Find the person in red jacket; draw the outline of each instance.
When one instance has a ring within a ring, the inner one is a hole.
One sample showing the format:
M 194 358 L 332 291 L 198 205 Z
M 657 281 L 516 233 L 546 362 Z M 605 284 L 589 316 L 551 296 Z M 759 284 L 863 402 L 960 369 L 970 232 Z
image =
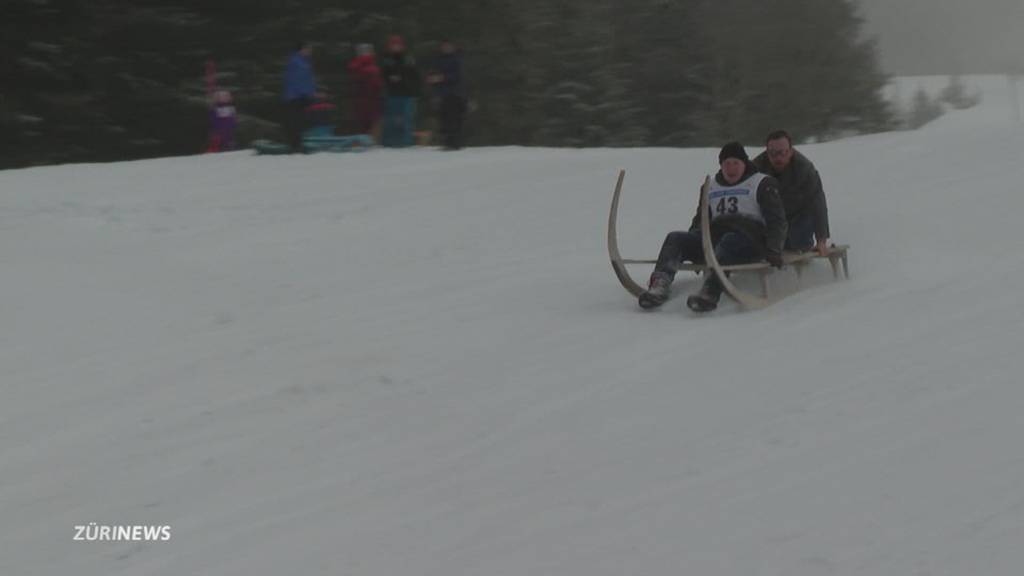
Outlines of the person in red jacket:
M 356 123 L 357 133 L 371 134 L 376 141 L 382 112 L 383 82 L 380 69 L 377 64 L 373 48 L 371 44 L 359 44 L 357 48 L 357 56 L 349 62 L 347 68 L 354 85 L 353 111 Z

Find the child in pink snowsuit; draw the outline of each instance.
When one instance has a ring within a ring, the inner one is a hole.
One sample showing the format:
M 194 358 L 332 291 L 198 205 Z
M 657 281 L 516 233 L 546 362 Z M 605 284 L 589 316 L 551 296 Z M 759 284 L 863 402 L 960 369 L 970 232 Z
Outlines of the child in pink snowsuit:
M 235 130 L 237 122 L 236 110 L 232 103 L 231 93 L 225 90 L 215 92 L 214 101 L 209 114 L 209 139 L 208 152 L 230 151 L 235 149 Z

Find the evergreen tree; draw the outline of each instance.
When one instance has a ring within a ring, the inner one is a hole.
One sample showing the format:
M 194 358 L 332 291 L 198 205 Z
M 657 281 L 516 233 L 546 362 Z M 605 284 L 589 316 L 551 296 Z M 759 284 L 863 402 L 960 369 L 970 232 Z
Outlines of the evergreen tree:
M 117 159 L 197 153 L 206 139 L 206 97 L 203 76 L 206 60 L 216 61 L 219 86 L 233 90 L 240 115 L 239 139 L 243 144 L 256 137 L 280 137 L 282 68 L 298 40 L 313 41 L 316 78 L 346 113 L 350 89 L 345 68 L 356 43 L 371 42 L 382 50 L 387 34 L 402 34 L 422 69 L 429 67 L 439 41 L 447 36 L 464 49 L 464 67 L 471 103 L 466 132 L 471 145 L 519 144 L 557 146 L 716 146 L 730 138 L 759 143 L 768 130 L 784 126 L 803 140 L 888 128 L 891 117 L 880 95 L 885 79 L 878 71 L 873 44 L 860 36 L 861 22 L 850 0 L 693 0 L 685 3 L 666 0 L 568 0 L 557 4 L 539 0 L 432 0 L 250 0 L 244 7 L 201 0 L 142 0 L 128 4 L 111 0 L 8 0 L 0 27 L 0 72 L 6 80 L 0 88 L 0 166 Z M 429 129 L 433 120 L 429 90 L 422 102 L 421 124 Z

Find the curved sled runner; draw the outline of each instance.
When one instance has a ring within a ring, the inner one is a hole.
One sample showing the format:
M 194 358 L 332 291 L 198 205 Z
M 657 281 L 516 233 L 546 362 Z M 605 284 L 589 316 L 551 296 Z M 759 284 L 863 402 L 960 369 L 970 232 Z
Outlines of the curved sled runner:
M 707 264 L 680 263 L 675 266 L 676 271 L 691 271 L 705 274 L 711 271 L 719 276 L 727 293 L 745 308 L 752 309 L 762 307 L 772 302 L 769 298 L 767 276 L 775 270 L 766 262 L 720 266 L 711 249 Z M 620 170 L 613 194 L 608 222 L 607 237 L 608 252 L 613 271 L 624 288 L 636 298 L 646 290 L 643 286 L 634 280 L 628 271 L 627 265 L 639 264 L 652 265 L 657 261 L 653 259 L 629 259 L 621 257 L 617 239 L 617 216 L 625 170 Z M 828 259 L 832 269 L 834 278 L 839 279 L 839 267 L 841 263 L 844 278 L 849 278 L 848 256 L 849 245 L 832 245 L 826 255 L 820 255 L 816 251 L 798 252 L 787 252 L 783 254 L 784 267 L 793 269 L 800 279 L 804 268 L 816 259 Z M 756 272 L 760 278 L 761 296 L 740 290 L 726 275 L 727 273 Z M 705 220 L 709 219 L 706 207 L 706 188 L 709 182 L 709 177 L 702 188 L 702 231 L 710 229 Z M 711 243 L 709 234 L 706 242 Z M 705 245 L 705 253 L 709 252 Z
M 628 263 L 647 263 L 647 261 L 627 261 L 620 256 L 617 240 L 617 215 L 619 202 L 625 171 L 620 170 L 613 195 L 608 224 L 607 235 L 608 252 L 613 270 L 623 287 L 635 297 L 639 297 L 646 289 L 633 280 L 625 266 Z

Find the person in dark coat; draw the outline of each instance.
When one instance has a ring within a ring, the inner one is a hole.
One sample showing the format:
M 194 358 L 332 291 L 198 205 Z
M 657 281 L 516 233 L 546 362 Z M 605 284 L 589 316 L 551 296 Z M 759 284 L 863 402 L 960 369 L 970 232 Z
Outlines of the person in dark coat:
M 305 117 L 305 110 L 313 102 L 316 92 L 316 84 L 313 73 L 311 57 L 313 49 L 310 43 L 304 41 L 297 45 L 297 50 L 290 58 L 285 70 L 283 98 L 285 103 L 285 127 L 287 143 L 293 153 L 303 152 L 302 134 L 306 126 Z
M 353 97 L 353 113 L 358 133 L 369 134 L 378 139 L 379 125 L 382 113 L 383 81 L 372 45 L 368 44 L 360 44 L 357 48 L 357 55 L 348 63 L 347 68 L 354 86 Z
M 719 154 L 720 169 L 710 183 L 708 189 L 711 235 L 716 257 L 723 266 L 765 260 L 775 267 L 781 267 L 783 246 L 787 233 L 787 224 L 777 182 L 773 177 L 759 173 L 740 143 L 731 142 L 723 146 Z M 700 210 L 699 205 L 688 231 L 677 231 L 669 233 L 664 241 L 647 290 L 639 296 L 639 305 L 645 309 L 659 307 L 669 298 L 676 265 L 681 262 L 704 263 Z M 700 291 L 687 299 L 687 306 L 697 312 L 709 311 L 717 307 L 723 287 L 717 276 L 712 272 L 707 277 Z
M 434 87 L 438 101 L 439 124 L 443 147 L 447 150 L 456 150 L 462 148 L 462 133 L 467 100 L 463 76 L 462 54 L 450 40 L 443 40 L 440 46 L 440 52 L 435 63 L 433 72 L 428 76 L 428 80 Z
M 780 183 L 780 192 L 789 226 L 789 233 L 785 247 L 788 250 L 801 251 L 815 249 L 822 255 L 827 254 L 830 231 L 827 204 L 820 176 L 813 163 L 793 147 L 790 135 L 784 130 L 770 132 L 766 139 L 766 150 L 752 160 L 761 172 L 773 176 Z
M 385 85 L 385 104 L 382 131 L 382 142 L 384 146 L 399 147 L 411 146 L 415 143 L 414 134 L 416 122 L 417 101 L 421 93 L 421 79 L 413 58 L 407 53 L 405 44 L 401 36 L 393 35 L 388 39 L 386 55 L 381 59 L 381 70 Z

